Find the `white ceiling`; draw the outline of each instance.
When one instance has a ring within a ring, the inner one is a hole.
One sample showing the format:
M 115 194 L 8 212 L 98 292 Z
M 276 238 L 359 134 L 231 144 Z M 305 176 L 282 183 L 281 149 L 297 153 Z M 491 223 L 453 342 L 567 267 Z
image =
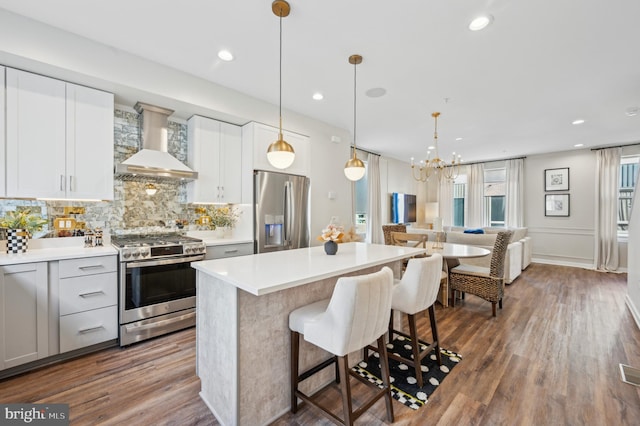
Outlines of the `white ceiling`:
M 640 116 L 626 116 L 627 108 L 640 107 L 639 0 L 453 0 L 441 1 L 407 0 L 384 2 L 377 0 L 290 0 L 291 14 L 283 20 L 283 107 L 352 131 L 354 71 L 347 58 L 356 52 L 365 58 L 357 68 L 357 146 L 405 161 L 412 157 L 422 159 L 433 140 L 433 111 L 442 111 L 438 128 L 440 155 L 448 160 L 454 150 L 467 162 L 506 158 L 545 152 L 571 150 L 578 143 L 591 147 L 640 142 Z M 271 12 L 271 0 L 214 1 L 120 0 L 100 1 L 72 0 L 0 0 L 0 7 L 209 80 L 278 105 L 278 18 Z M 494 23 L 481 32 L 466 29 L 471 19 L 482 12 L 493 15 Z M 231 49 L 237 59 L 224 63 L 215 56 L 220 48 Z M 373 88 L 386 88 L 385 97 L 367 98 L 364 92 Z M 314 101 L 310 96 L 317 91 L 324 93 L 324 101 Z M 578 117 L 586 121 L 581 125 L 570 124 Z

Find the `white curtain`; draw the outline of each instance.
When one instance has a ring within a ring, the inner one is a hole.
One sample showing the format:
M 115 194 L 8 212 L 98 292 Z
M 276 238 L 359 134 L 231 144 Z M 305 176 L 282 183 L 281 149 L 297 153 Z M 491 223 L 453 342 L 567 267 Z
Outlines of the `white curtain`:
M 454 182 L 448 179 L 442 178 L 439 183 L 439 192 L 438 196 L 439 204 L 439 217 L 442 218 L 443 226 L 453 226 L 453 192 Z
M 595 204 L 596 208 L 595 215 L 595 239 L 594 262 L 597 270 L 610 271 L 617 271 L 619 264 L 619 256 L 617 234 L 618 196 L 618 183 L 620 170 L 621 148 L 610 148 L 596 151 L 596 159 Z
M 523 198 L 524 193 L 523 189 L 524 185 L 524 159 L 506 160 L 506 196 L 505 227 L 522 227 L 524 224 L 524 207 Z
M 369 216 L 367 224 L 367 242 L 377 244 L 384 244 L 384 239 L 382 231 L 381 198 L 380 171 L 379 156 L 374 154 L 369 153 L 367 163 L 368 202 L 368 210 Z
M 466 227 L 482 227 L 484 223 L 483 219 L 484 205 L 484 165 L 483 163 L 469 165 L 468 182 L 468 205 Z

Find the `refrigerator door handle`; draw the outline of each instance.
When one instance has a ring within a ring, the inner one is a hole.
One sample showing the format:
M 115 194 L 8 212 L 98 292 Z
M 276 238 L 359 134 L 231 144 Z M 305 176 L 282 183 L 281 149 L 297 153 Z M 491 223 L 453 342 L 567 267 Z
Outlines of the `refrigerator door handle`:
M 284 215 L 283 246 L 290 246 L 291 224 L 291 192 L 292 190 L 290 181 L 286 181 L 284 188 Z

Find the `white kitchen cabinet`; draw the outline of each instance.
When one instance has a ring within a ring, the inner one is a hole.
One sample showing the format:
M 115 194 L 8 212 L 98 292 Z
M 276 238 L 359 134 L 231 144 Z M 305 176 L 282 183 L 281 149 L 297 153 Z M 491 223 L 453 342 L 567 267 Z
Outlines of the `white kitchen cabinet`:
M 0 66 L 0 165 L 4 167 L 5 163 L 5 152 L 6 148 L 5 129 L 5 67 Z M 3 171 L 0 175 L 0 197 L 6 197 L 6 187 L 5 174 Z
M 198 172 L 198 179 L 187 184 L 188 201 L 194 203 L 241 203 L 241 193 L 242 129 L 238 126 L 199 116 L 193 116 L 188 121 L 188 160 L 189 166 Z
M 67 83 L 66 88 L 66 194 L 67 198 L 113 200 L 114 154 L 114 98 L 113 94 L 85 87 Z
M 17 198 L 97 199 L 113 199 L 113 94 L 18 70 L 6 68 L 6 196 Z
M 47 357 L 49 353 L 48 333 L 49 327 L 48 283 L 47 262 L 42 262 L 0 266 L 0 370 L 9 368 Z
M 254 245 L 253 241 L 248 243 L 225 244 L 221 245 L 208 246 L 206 251 L 205 260 L 249 255 L 254 254 Z
M 118 320 L 117 299 L 118 295 L 117 280 L 117 256 L 113 255 L 63 260 L 59 260 L 59 286 L 58 290 L 59 304 L 60 353 L 66 352 L 118 338 Z
M 295 158 L 293 164 L 289 167 L 285 169 L 277 169 L 270 164 L 267 159 L 267 152 L 269 145 L 278 139 L 278 128 L 277 128 L 254 122 L 250 122 L 242 127 L 243 163 L 243 177 L 248 176 L 250 177 L 243 182 L 242 192 L 243 198 L 243 203 L 252 203 L 253 185 L 253 180 L 252 178 L 254 170 L 262 170 L 293 174 L 304 176 L 310 176 L 311 169 L 310 146 L 310 138 L 306 136 L 284 130 L 283 133 L 284 140 L 292 146 L 295 152 Z

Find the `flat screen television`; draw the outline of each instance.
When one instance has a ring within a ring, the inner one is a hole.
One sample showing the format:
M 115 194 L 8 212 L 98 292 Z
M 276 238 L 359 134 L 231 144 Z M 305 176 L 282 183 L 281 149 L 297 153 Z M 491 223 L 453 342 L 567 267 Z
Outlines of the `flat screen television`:
M 391 193 L 391 222 L 397 224 L 416 222 L 416 195 L 400 193 Z

